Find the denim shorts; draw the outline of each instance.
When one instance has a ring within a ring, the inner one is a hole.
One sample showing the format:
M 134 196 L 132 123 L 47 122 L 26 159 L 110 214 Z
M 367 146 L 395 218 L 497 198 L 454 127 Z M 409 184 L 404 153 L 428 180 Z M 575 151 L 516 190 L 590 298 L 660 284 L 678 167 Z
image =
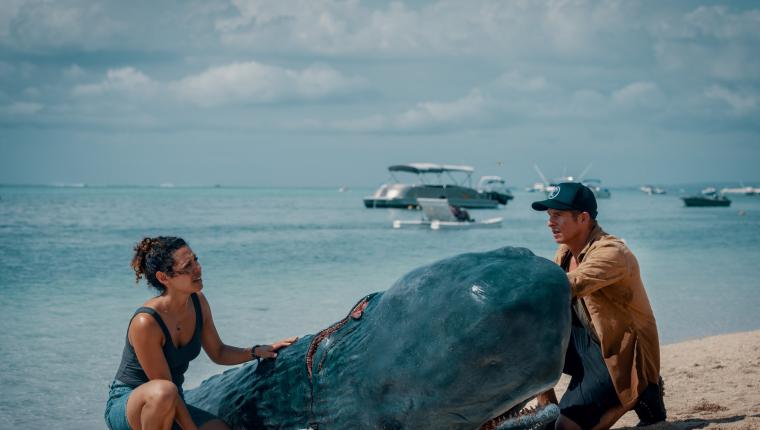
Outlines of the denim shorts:
M 107 425 L 110 430 L 131 430 L 126 415 L 127 400 L 134 388 L 115 379 L 110 386 L 109 397 L 106 404 L 105 415 L 105 420 Z M 186 405 L 193 422 L 199 427 L 207 422 L 219 418 L 206 411 L 190 405 Z M 172 430 L 181 430 L 175 421 Z M 184 393 L 180 387 L 180 396 L 184 399 Z

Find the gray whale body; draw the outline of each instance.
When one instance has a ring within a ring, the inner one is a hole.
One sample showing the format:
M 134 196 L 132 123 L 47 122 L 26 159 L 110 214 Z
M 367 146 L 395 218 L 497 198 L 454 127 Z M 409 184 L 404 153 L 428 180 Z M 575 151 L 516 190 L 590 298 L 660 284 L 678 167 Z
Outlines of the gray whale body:
M 281 350 L 276 360 L 255 361 L 207 379 L 198 388 L 186 391 L 187 402 L 216 414 L 235 429 L 421 429 L 477 429 L 493 418 L 515 409 L 540 392 L 553 386 L 560 377 L 570 329 L 570 292 L 566 275 L 557 265 L 523 248 L 507 247 L 488 252 L 457 255 L 411 271 L 387 290 L 364 297 L 345 319 L 315 335 L 304 336 L 288 348 Z

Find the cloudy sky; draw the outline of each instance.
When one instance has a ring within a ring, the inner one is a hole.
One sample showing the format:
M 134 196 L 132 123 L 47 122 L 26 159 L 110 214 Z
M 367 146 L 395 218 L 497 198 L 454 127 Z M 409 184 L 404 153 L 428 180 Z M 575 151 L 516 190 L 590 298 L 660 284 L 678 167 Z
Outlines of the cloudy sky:
M 549 177 L 580 172 L 593 162 L 589 176 L 600 177 L 609 185 L 717 181 L 760 182 L 760 7 L 756 2 L 680 1 L 493 1 L 489 0 L 396 2 L 332 0 L 72 1 L 3 0 L 0 9 L 0 184 L 86 183 L 91 184 L 214 184 L 268 186 L 373 186 L 387 179 L 387 165 L 419 161 L 474 165 L 477 174 L 499 174 L 518 187 L 539 179 L 532 166 L 536 163 Z

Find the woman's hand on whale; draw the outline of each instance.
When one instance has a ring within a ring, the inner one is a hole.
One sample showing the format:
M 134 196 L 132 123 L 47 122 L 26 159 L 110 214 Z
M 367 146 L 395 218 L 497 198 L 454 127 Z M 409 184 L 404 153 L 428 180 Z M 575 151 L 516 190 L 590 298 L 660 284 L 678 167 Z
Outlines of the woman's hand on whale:
M 264 359 L 273 358 L 277 358 L 277 351 L 288 346 L 289 346 L 299 339 L 296 335 L 292 337 L 286 338 L 276 342 L 271 345 L 261 345 L 256 347 L 254 353 L 258 357 Z

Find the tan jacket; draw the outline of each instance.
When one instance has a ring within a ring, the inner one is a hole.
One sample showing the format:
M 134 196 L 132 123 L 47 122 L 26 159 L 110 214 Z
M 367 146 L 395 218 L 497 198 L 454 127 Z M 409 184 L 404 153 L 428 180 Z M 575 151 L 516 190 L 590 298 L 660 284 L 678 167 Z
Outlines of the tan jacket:
M 588 242 L 578 257 L 578 268 L 567 273 L 570 282 L 573 298 L 581 301 L 588 313 L 580 318 L 588 320 L 590 316 L 591 329 L 598 337 L 604 359 L 619 399 L 622 405 L 629 408 L 634 406 L 638 397 L 649 383 L 657 383 L 660 369 L 659 341 L 655 319 L 640 276 L 638 263 L 634 255 L 621 240 L 605 232 L 597 225 L 592 231 Z M 567 269 L 570 256 L 570 248 L 562 244 L 555 255 L 555 263 Z

